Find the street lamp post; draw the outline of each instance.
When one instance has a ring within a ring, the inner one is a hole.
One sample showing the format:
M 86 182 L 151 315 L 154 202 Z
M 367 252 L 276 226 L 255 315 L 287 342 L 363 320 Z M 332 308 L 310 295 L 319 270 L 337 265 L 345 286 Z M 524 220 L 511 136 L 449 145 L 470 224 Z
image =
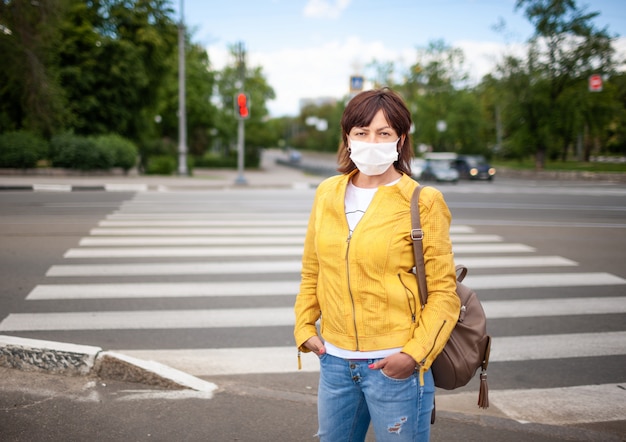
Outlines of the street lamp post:
M 188 175 L 187 164 L 187 139 L 186 116 L 186 107 L 185 64 L 185 36 L 184 13 L 184 0 L 180 0 L 180 20 L 178 28 L 178 55 L 179 74 L 178 78 L 179 82 L 179 110 L 178 114 L 179 120 L 179 141 L 178 152 L 179 156 L 178 163 L 178 171 L 179 175 L 184 176 Z

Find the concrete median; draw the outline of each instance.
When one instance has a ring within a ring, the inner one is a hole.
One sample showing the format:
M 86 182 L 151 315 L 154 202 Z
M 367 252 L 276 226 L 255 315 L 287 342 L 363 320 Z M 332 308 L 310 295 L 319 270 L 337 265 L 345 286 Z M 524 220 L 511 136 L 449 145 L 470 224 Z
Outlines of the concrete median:
M 207 393 L 214 391 L 217 387 L 213 384 L 157 362 L 143 360 L 113 352 L 105 351 L 99 347 L 59 342 L 38 340 L 10 336 L 0 335 L 0 366 L 31 372 L 41 372 L 71 376 L 93 376 L 103 379 L 139 383 L 164 389 L 190 389 Z

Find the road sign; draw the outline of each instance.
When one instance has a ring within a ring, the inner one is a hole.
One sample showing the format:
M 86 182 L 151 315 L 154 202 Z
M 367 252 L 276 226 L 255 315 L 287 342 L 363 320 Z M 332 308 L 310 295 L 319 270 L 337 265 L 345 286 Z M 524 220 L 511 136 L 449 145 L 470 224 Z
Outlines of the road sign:
M 589 91 L 592 92 L 598 92 L 602 91 L 603 87 L 603 83 L 602 76 L 598 74 L 594 74 L 589 77 Z
M 363 90 L 364 80 L 363 76 L 354 75 L 356 76 L 350 76 L 350 92 L 356 92 L 361 91 Z

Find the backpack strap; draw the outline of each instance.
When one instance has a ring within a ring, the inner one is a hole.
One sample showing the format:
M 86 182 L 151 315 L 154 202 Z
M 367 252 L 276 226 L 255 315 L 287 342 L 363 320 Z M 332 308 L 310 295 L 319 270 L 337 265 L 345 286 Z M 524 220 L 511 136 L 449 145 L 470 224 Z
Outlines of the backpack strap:
M 419 294 L 422 308 L 423 309 L 427 302 L 428 295 L 425 271 L 425 267 L 422 242 L 424 233 L 421 227 L 419 208 L 419 198 L 421 190 L 424 186 L 420 185 L 414 190 L 411 200 L 411 215 L 412 223 L 411 238 L 413 242 L 413 248 L 415 260 L 415 271 L 417 278 Z

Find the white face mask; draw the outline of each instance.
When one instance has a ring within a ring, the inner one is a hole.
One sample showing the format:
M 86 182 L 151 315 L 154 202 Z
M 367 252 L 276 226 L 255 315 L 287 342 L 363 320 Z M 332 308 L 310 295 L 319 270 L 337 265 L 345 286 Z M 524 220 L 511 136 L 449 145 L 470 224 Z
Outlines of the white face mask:
M 372 143 L 357 141 L 350 139 L 349 141 L 350 151 L 350 157 L 362 174 L 370 176 L 380 175 L 386 171 L 398 158 L 397 144 L 399 139 L 393 142 L 383 143 Z

